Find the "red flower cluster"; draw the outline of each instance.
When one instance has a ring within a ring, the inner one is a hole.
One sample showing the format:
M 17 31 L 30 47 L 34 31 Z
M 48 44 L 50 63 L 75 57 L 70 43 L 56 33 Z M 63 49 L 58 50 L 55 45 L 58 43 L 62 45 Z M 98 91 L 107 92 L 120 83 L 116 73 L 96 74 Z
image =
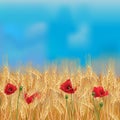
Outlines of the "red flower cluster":
M 71 81 L 70 80 L 69 78 L 68 80 L 61 84 L 60 89 L 65 92 L 69 94 L 71 94 L 76 93 L 74 92 L 78 89 L 77 88 L 73 88 L 72 85 Z
M 60 89 L 65 92 L 69 94 L 71 94 L 76 93 L 74 92 L 78 89 L 75 87 L 74 89 L 73 87 L 70 79 L 67 80 L 61 84 Z M 107 90 L 106 92 L 102 86 L 97 86 L 99 87 L 94 87 L 92 93 L 95 98 L 98 97 L 103 97 L 108 95 L 109 94 Z M 4 92 L 6 95 L 10 95 L 14 93 L 17 89 L 18 88 L 14 85 L 9 83 L 5 86 Z M 24 93 L 24 98 L 27 103 L 29 104 L 33 102 L 35 98 L 40 98 L 40 94 L 37 92 L 35 93 L 30 96 L 28 96 L 27 92 L 25 95 Z M 22 90 L 22 88 L 19 89 Z
M 92 93 L 93 91 L 93 94 L 95 98 L 98 97 L 103 97 L 108 95 L 108 91 L 106 91 L 102 88 L 104 87 L 99 86 L 98 87 L 94 87 Z
M 14 93 L 17 89 L 18 88 L 14 85 L 10 83 L 8 83 L 5 87 L 4 92 L 6 95 L 10 95 Z M 38 99 L 40 98 L 40 94 L 37 92 L 35 93 L 30 96 L 27 95 L 27 93 L 24 95 L 25 101 L 29 104 L 33 102 L 35 98 L 39 98 Z M 22 90 L 22 87 L 20 87 L 20 90 Z
M 30 96 L 27 95 L 27 93 L 24 95 L 25 101 L 29 104 L 33 102 L 35 98 L 40 98 L 40 94 L 37 92 L 35 93 Z
M 15 85 L 8 83 L 5 87 L 4 93 L 7 95 L 10 95 L 14 93 L 17 89 L 17 87 Z

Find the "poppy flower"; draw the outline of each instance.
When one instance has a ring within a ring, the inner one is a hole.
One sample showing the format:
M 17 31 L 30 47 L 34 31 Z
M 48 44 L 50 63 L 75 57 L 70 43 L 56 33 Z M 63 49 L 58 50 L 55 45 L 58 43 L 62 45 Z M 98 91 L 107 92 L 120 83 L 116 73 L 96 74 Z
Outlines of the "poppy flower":
M 78 88 L 74 88 L 73 89 L 72 84 L 70 80 L 69 78 L 68 80 L 61 84 L 60 89 L 65 92 L 69 94 L 73 94 L 77 89 Z
M 38 98 L 39 100 L 40 96 L 38 92 L 34 93 L 33 95 L 29 96 L 28 97 L 27 93 L 24 95 L 25 101 L 29 104 L 33 102 L 35 98 Z
M 103 97 L 108 95 L 108 91 L 105 91 L 103 87 L 99 86 L 98 87 L 94 87 L 92 92 L 94 97 Z
M 8 83 L 5 87 L 4 93 L 7 95 L 10 95 L 14 93 L 17 89 L 17 87 L 15 85 Z

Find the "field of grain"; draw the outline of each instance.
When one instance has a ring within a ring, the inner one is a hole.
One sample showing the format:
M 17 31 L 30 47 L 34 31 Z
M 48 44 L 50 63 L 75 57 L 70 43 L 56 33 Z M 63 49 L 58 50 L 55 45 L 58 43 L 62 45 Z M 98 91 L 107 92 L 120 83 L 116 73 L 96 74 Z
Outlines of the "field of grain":
M 101 98 L 96 98 L 94 102 L 98 103 L 102 101 L 104 104 L 100 112 L 100 120 L 120 120 L 120 79 L 117 75 L 116 77 L 113 69 L 109 67 L 106 71 L 108 72 L 106 74 L 102 73 L 98 75 L 92 69 L 92 67 L 88 66 L 84 70 L 80 68 L 80 67 L 73 63 L 73 64 L 68 65 L 64 64 L 62 64 L 58 66 L 54 64 L 48 67 L 43 71 L 38 70 L 32 67 L 22 68 L 20 70 L 12 71 L 9 67 L 5 66 L 1 68 L 0 75 L 0 120 L 96 120 L 96 119 L 92 98 L 92 93 L 93 87 L 98 86 L 102 86 L 107 90 L 109 91 L 109 95 Z M 69 118 L 71 113 L 71 99 L 71 95 L 64 92 L 60 90 L 60 86 L 63 82 L 67 80 L 67 79 L 71 79 L 73 86 L 77 88 L 76 92 L 72 95 L 74 112 L 72 115 L 73 117 Z M 6 95 L 4 92 L 5 87 L 7 83 L 9 83 L 13 84 L 19 89 L 20 86 L 24 87 L 23 88 L 20 95 L 19 99 L 18 112 L 18 116 L 16 116 L 17 112 L 17 103 L 19 91 L 18 89 L 14 94 L 10 95 Z M 36 92 L 40 92 L 40 97 L 35 99 L 32 103 L 28 104 L 26 102 L 24 98 L 24 94 L 26 93 L 30 95 Z M 68 95 L 68 102 L 66 107 L 66 102 L 65 95 Z

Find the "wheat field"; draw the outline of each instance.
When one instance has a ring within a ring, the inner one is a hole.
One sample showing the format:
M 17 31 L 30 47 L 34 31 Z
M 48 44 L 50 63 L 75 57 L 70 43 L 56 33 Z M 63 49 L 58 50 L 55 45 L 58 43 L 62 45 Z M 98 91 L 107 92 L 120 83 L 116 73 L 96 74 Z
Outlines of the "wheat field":
M 98 86 L 100 85 L 104 87 L 105 89 L 109 91 L 109 95 L 103 98 L 95 98 L 96 102 L 98 102 L 103 101 L 104 105 L 100 113 L 100 120 L 120 120 L 120 78 L 116 76 L 114 71 L 110 66 L 107 70 L 107 73 L 96 74 L 92 69 L 92 67 L 88 66 L 84 70 L 82 69 L 74 63 L 66 64 L 65 63 L 60 65 L 53 64 L 45 69 L 44 71 L 40 72 L 40 70 L 38 70 L 32 67 L 22 68 L 20 70 L 12 71 L 9 67 L 5 66 L 1 69 L 0 74 L 0 120 L 16 120 L 18 89 L 14 94 L 7 96 L 4 92 L 4 88 L 7 83 L 11 83 L 19 87 L 20 85 L 24 87 L 20 95 L 18 110 L 18 120 L 70 120 L 68 115 L 67 112 L 65 96 L 67 94 L 60 90 L 60 84 L 69 78 L 71 79 L 73 86 L 77 86 L 77 90 L 74 95 L 73 93 L 74 104 L 73 102 L 74 110 L 74 115 L 73 119 L 70 119 L 71 120 L 96 120 L 92 99 L 92 90 L 94 86 Z M 41 94 L 39 99 L 35 99 L 31 104 L 27 104 L 24 99 L 24 94 L 26 91 L 29 95 L 37 91 Z M 68 93 L 68 108 L 70 105 L 70 96 Z

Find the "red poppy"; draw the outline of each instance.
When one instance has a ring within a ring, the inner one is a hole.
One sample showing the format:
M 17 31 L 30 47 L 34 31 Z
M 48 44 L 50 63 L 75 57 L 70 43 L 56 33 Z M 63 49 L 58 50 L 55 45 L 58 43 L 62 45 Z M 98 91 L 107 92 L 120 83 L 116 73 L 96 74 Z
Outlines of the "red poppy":
M 35 98 L 40 98 L 40 94 L 37 92 L 33 94 L 34 95 L 28 96 L 27 93 L 24 95 L 25 101 L 29 104 L 33 102 Z
M 65 92 L 69 94 L 73 94 L 77 89 L 78 88 L 74 88 L 73 89 L 72 84 L 70 80 L 69 78 L 68 80 L 61 84 L 60 89 Z
M 94 97 L 103 97 L 108 95 L 108 91 L 106 91 L 102 88 L 104 87 L 99 86 L 98 87 L 94 87 L 93 92 L 92 90 Z
M 5 87 L 4 93 L 7 95 L 10 95 L 14 93 L 17 89 L 17 87 L 15 85 L 8 83 Z

